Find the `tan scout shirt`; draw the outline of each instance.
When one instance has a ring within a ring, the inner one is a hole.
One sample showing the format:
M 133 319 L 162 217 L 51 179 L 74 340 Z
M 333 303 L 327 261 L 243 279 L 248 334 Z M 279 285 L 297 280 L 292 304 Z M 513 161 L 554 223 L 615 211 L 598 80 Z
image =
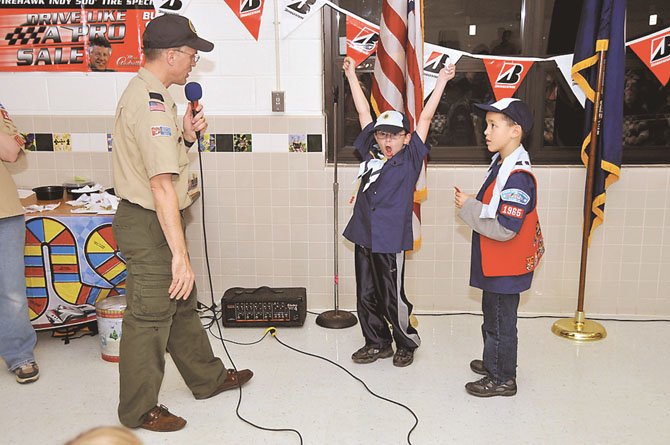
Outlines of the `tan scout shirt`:
M 4 162 L 0 161 L 0 218 L 5 218 L 23 214 L 24 210 L 19 200 L 16 186 Z M 0 103 L 0 131 L 16 138 L 20 146 L 23 147 L 24 142 L 17 129 L 3 105 Z
M 169 92 L 159 80 L 148 70 L 141 68 L 137 76 L 132 79 L 121 97 L 116 112 L 112 148 L 114 187 L 117 196 L 151 210 L 156 210 L 150 186 L 150 178 L 159 174 L 169 173 L 173 174 L 173 182 L 179 202 L 179 208 L 183 209 L 191 204 L 191 200 L 187 193 L 188 185 L 188 159 L 177 115 L 177 108 Z

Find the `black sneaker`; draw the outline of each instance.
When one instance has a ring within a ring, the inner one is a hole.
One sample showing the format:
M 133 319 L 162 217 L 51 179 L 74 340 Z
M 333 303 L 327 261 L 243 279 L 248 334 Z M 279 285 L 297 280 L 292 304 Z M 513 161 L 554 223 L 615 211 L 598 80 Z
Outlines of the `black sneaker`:
M 414 351 L 409 349 L 403 348 L 398 348 L 393 358 L 393 365 L 397 367 L 405 367 L 410 365 L 413 361 Z
M 490 375 L 484 365 L 483 360 L 475 359 L 470 362 L 470 367 L 472 371 L 478 374 L 483 375 Z
M 482 397 L 505 396 L 513 396 L 517 393 L 517 388 L 515 380 L 511 379 L 501 384 L 495 383 L 488 375 L 477 381 L 467 383 L 465 386 L 466 391 L 473 396 Z
M 352 354 L 352 359 L 355 363 L 364 364 L 371 363 L 379 359 L 388 358 L 393 355 L 393 349 L 389 344 L 386 348 L 381 349 L 366 345 L 361 348 Z

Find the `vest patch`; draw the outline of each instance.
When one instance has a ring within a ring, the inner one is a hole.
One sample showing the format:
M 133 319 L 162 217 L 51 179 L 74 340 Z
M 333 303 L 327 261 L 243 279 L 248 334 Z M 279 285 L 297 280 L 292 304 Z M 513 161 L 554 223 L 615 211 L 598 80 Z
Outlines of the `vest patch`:
M 530 199 L 529 195 L 525 191 L 518 189 L 514 188 L 512 189 L 507 189 L 502 191 L 500 197 L 504 201 L 514 202 L 523 205 L 529 204 Z
M 526 211 L 522 208 L 521 208 L 507 204 L 503 204 L 500 209 L 500 214 L 503 215 L 519 219 L 522 219 L 525 212 Z

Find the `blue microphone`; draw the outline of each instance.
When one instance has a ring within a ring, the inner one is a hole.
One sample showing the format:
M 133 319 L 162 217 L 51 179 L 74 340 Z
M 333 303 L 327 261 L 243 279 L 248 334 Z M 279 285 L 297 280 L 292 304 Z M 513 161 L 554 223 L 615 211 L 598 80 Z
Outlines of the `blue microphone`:
M 196 82 L 190 82 L 185 85 L 185 95 L 187 99 L 191 104 L 192 110 L 192 114 L 194 117 L 197 113 L 198 102 L 202 97 L 202 88 L 200 84 Z M 200 140 L 200 132 L 196 130 L 196 134 L 198 145 Z

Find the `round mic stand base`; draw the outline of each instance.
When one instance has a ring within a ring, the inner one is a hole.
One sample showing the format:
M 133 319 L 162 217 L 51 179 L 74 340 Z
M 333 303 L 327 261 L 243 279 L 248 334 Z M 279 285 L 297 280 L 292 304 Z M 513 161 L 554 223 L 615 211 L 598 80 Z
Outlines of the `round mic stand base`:
M 316 319 L 316 323 L 320 326 L 325 328 L 338 329 L 348 328 L 357 324 L 357 320 L 356 316 L 349 312 L 341 310 L 332 310 L 321 313 Z

